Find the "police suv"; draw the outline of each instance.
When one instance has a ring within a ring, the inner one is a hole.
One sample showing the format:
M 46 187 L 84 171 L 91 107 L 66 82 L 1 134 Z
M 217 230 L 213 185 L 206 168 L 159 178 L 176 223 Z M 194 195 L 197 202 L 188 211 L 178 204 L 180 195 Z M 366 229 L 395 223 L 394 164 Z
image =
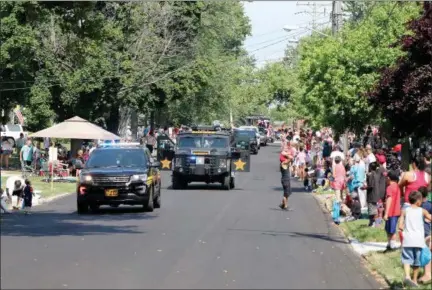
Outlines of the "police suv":
M 137 143 L 110 143 L 99 145 L 92 153 L 79 175 L 79 180 L 77 188 L 77 207 L 78 213 L 85 213 L 90 209 L 94 211 L 98 209 L 102 205 L 108 205 L 113 207 L 117 207 L 122 204 L 129 205 L 141 205 L 145 211 L 150 211 L 161 206 L 161 184 L 160 163 L 152 157 L 148 149 Z

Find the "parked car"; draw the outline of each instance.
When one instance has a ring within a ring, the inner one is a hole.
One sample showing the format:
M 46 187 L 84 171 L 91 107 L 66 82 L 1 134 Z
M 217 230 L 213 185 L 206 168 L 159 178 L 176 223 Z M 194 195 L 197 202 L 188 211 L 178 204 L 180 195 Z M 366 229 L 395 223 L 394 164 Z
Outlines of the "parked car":
M 16 144 L 16 140 L 20 138 L 20 134 L 23 133 L 25 137 L 27 135 L 25 134 L 22 126 L 17 124 L 7 124 L 5 125 L 1 125 L 1 135 L 2 139 L 5 138 L 10 143 L 13 148 Z

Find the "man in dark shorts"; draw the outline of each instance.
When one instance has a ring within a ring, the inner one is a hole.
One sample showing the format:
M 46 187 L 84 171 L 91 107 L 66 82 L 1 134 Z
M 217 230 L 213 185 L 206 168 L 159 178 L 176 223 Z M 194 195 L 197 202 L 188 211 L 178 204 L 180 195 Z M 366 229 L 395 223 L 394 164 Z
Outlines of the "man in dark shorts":
M 290 145 L 290 144 L 289 140 L 280 155 L 280 161 L 281 181 L 283 189 L 283 194 L 282 203 L 278 206 L 282 209 L 287 210 L 288 208 L 288 199 L 291 194 L 290 177 L 289 167 L 293 159 L 293 149 Z

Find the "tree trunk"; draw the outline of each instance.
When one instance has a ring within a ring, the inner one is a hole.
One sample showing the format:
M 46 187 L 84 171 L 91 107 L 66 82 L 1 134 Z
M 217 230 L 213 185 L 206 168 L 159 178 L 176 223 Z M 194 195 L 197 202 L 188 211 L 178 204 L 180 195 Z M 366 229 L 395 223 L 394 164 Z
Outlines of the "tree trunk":
M 109 131 L 112 133 L 117 134 L 119 126 L 119 108 L 117 107 L 112 107 L 108 117 L 106 121 L 107 129 Z
M 119 110 L 120 114 L 119 118 L 118 135 L 122 138 L 126 138 L 126 134 L 127 126 L 130 126 L 132 113 L 132 108 L 126 107 L 121 107 Z

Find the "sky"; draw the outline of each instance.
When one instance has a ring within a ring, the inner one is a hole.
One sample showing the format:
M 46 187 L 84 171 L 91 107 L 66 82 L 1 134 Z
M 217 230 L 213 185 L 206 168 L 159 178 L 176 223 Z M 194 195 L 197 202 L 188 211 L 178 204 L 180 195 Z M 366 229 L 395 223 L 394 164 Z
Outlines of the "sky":
M 295 42 L 289 42 L 289 40 L 298 40 L 300 37 L 308 34 L 310 31 L 304 28 L 299 28 L 305 26 L 312 27 L 312 15 L 313 9 L 312 4 L 317 3 L 316 11 L 318 12 L 316 18 L 316 23 L 325 23 L 330 21 L 331 2 L 317 1 L 319 2 L 276 1 L 255 1 L 253 2 L 244 2 L 245 11 L 251 22 L 252 28 L 252 35 L 247 38 L 244 45 L 247 51 L 257 59 L 257 65 L 260 67 L 269 61 L 276 61 L 283 57 L 285 48 L 289 45 L 295 45 Z M 297 28 L 291 32 L 287 32 L 282 29 L 286 26 L 293 28 Z M 303 6 L 309 2 L 310 6 Z M 321 7 L 326 4 L 330 4 L 325 7 Z M 324 15 L 324 8 L 326 12 Z

